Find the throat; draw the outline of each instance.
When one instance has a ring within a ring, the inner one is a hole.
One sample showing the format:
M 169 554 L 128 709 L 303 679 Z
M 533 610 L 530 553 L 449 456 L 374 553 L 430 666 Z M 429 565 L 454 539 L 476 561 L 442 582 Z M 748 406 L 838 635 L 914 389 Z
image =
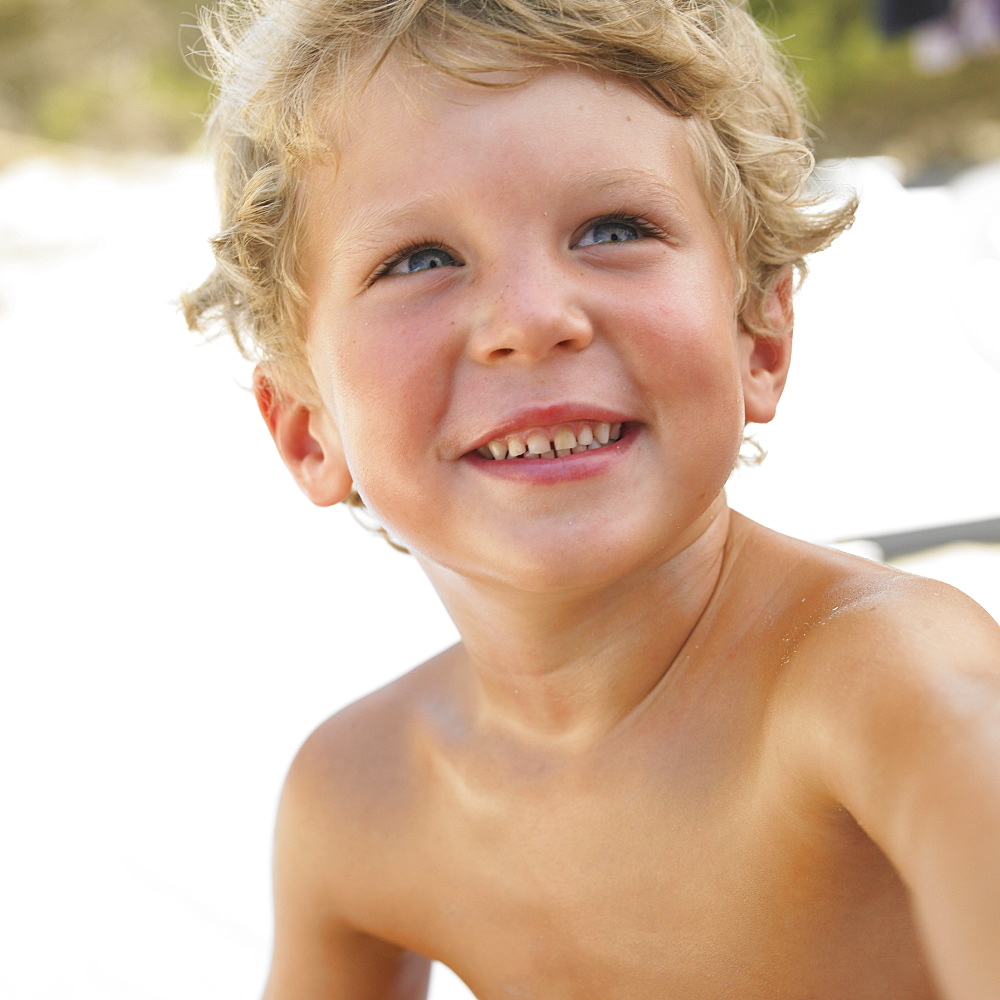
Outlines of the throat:
M 659 567 L 649 577 L 601 594 L 555 600 L 527 594 L 517 601 L 491 593 L 479 594 L 476 601 L 456 601 L 442 594 L 463 639 L 460 649 L 462 682 L 473 727 L 506 731 L 510 736 L 534 742 L 542 741 L 574 750 L 597 743 L 650 702 L 691 655 L 719 599 L 726 566 L 724 541 L 716 545 L 706 538 L 704 546 L 691 546 L 668 567 Z

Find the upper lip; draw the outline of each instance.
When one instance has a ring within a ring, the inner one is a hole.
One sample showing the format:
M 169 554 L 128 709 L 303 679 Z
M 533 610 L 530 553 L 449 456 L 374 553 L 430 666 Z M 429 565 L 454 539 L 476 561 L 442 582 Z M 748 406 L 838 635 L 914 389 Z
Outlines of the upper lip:
M 574 422 L 606 422 L 610 424 L 628 422 L 631 418 L 622 412 L 599 405 L 584 403 L 565 403 L 540 406 L 525 407 L 516 411 L 488 431 L 477 437 L 470 446 L 466 448 L 466 453 L 472 452 L 494 440 L 519 432 L 529 432 L 534 429 L 553 427 Z

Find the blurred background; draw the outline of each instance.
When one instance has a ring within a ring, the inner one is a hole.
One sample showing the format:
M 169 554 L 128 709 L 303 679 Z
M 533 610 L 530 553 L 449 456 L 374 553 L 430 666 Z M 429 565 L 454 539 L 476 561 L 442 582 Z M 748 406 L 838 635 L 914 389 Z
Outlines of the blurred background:
M 1000 14 L 990 0 L 750 0 L 749 8 L 783 43 L 809 90 L 814 120 L 820 124 L 816 147 L 820 158 L 886 155 L 899 158 L 910 181 L 940 180 L 967 166 L 1000 157 Z M 198 138 L 209 85 L 190 69 L 199 65 L 196 5 L 167 0 L 0 0 L 0 126 L 4 131 L 0 155 L 7 159 L 40 140 L 133 153 L 178 153 L 192 148 Z
M 268 957 L 270 836 L 282 775 L 304 734 L 333 711 L 453 641 L 455 633 L 414 564 L 357 526 L 345 510 L 312 509 L 282 470 L 247 390 L 249 372 L 226 343 L 202 344 L 183 328 L 176 300 L 211 268 L 206 240 L 216 226 L 210 167 L 197 146 L 209 87 L 196 73 L 198 37 L 191 8 L 168 0 L 0 0 L 0 320 L 5 380 L 0 399 L 5 487 L 0 532 L 3 698 L 0 702 L 0 788 L 6 819 L 0 830 L 0 918 L 8 953 L 0 965 L 0 996 L 14 1000 L 235 1000 L 259 995 Z M 754 13 L 779 37 L 809 88 L 822 183 L 833 197 L 856 189 L 862 202 L 856 226 L 817 260 L 797 300 L 796 359 L 778 419 L 757 434 L 769 455 L 764 465 L 733 474 L 732 505 L 779 530 L 847 547 L 956 584 L 1000 616 L 1000 464 L 996 459 L 1000 412 L 1000 18 L 992 0 L 777 0 L 755 3 Z M 438 969 L 431 996 L 443 1000 L 467 995 L 454 977 Z

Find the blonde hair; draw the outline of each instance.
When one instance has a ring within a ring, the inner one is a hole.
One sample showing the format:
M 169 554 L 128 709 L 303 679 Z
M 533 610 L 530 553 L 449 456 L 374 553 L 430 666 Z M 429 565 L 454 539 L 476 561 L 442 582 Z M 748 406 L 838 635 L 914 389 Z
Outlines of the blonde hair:
M 186 319 L 193 329 L 229 331 L 244 356 L 263 364 L 278 388 L 292 386 L 301 397 L 316 392 L 305 349 L 304 298 L 297 270 L 300 223 L 296 184 L 299 167 L 319 152 L 331 152 L 318 136 L 319 104 L 342 114 L 390 55 L 476 85 L 492 86 L 488 73 L 514 70 L 523 81 L 555 64 L 633 80 L 672 113 L 691 119 L 693 152 L 708 202 L 729 235 L 740 281 L 739 315 L 744 329 L 758 337 L 775 335 L 762 308 L 764 296 L 790 267 L 804 277 L 806 256 L 827 246 L 853 220 L 854 201 L 826 209 L 806 185 L 813 166 L 802 117 L 800 88 L 778 49 L 740 4 L 724 0 L 221 0 L 221 8 L 203 18 L 203 31 L 217 83 L 217 97 L 208 132 L 216 153 L 223 228 L 211 241 L 218 264 L 203 286 L 183 297 Z M 364 506 L 354 490 L 347 501 L 354 507 Z
M 758 309 L 766 292 L 789 265 L 804 276 L 806 256 L 827 246 L 853 220 L 854 202 L 824 209 L 806 185 L 813 163 L 800 110 L 800 92 L 777 48 L 745 10 L 725 0 L 250 0 L 244 4 L 228 0 L 202 24 L 219 89 L 208 133 L 216 152 L 223 229 L 211 240 L 218 266 L 202 286 L 184 297 L 185 316 L 193 329 L 221 328 L 230 333 L 245 356 L 265 363 L 274 377 L 308 391 L 313 385 L 305 354 L 302 293 L 296 267 L 299 234 L 296 169 L 319 149 L 315 118 L 319 99 L 343 108 L 390 54 L 403 56 L 453 77 L 483 86 L 485 72 L 514 69 L 528 75 L 555 63 L 633 79 L 676 114 L 693 119 L 693 145 L 709 203 L 730 235 L 741 280 L 740 316 L 745 329 L 757 336 L 773 335 Z

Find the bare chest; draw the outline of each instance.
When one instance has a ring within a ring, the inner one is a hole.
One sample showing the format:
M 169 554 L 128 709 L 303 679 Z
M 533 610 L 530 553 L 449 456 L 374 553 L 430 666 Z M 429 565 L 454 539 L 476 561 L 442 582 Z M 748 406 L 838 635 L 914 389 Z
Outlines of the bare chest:
M 498 998 L 656 1000 L 737 997 L 741 1000 L 864 997 L 915 1000 L 933 997 L 909 913 L 906 893 L 885 859 L 849 818 L 816 812 L 769 768 L 760 769 L 748 755 L 737 768 L 721 733 L 714 746 L 703 746 L 700 754 L 638 753 L 510 783 L 501 791 L 444 781 L 430 794 L 426 810 L 414 816 L 405 847 L 385 874 L 392 887 L 375 919 L 384 936 L 451 965 L 483 1000 Z

